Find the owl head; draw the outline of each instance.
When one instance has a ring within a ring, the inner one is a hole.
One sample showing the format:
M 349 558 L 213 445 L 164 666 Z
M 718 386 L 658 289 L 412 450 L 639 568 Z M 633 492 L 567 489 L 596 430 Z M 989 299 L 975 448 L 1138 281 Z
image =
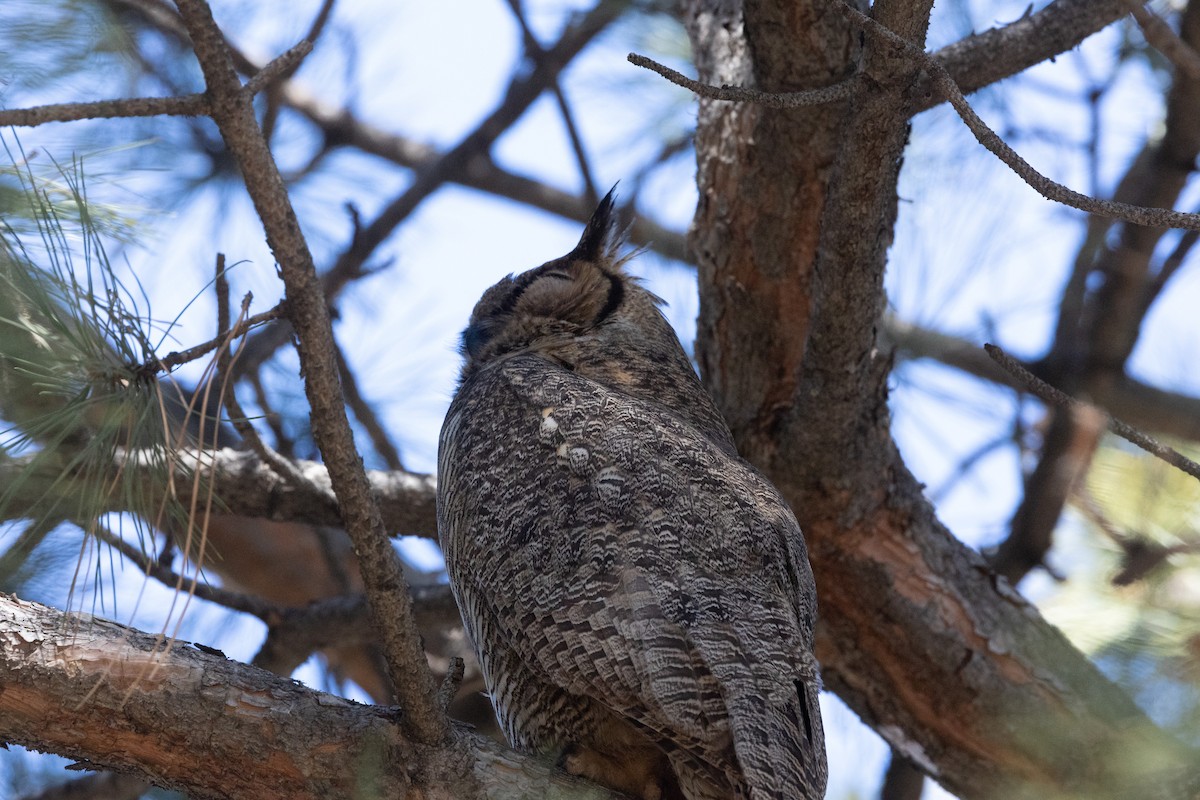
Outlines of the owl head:
M 465 358 L 461 379 L 464 384 L 480 372 L 523 353 L 540 357 L 547 368 L 567 369 L 597 384 L 667 409 L 698 428 L 726 450 L 733 451 L 732 436 L 702 385 L 674 331 L 658 307 L 663 302 L 622 269 L 628 258 L 619 255 L 623 240 L 611 190 L 595 210 L 576 247 L 567 254 L 516 276 L 510 275 L 487 290 L 475 307 L 462 338 L 462 352 Z
M 657 307 L 661 301 L 624 272 L 625 260 L 618 254 L 624 241 L 612 189 L 596 208 L 577 245 L 570 253 L 515 276 L 507 276 L 486 291 L 474 309 L 461 341 L 465 359 L 464 378 L 477 368 L 516 352 L 535 351 L 574 366 L 581 350 L 605 340 L 629 340 L 639 331 L 657 340 L 666 335 L 678 347 L 676 338 Z

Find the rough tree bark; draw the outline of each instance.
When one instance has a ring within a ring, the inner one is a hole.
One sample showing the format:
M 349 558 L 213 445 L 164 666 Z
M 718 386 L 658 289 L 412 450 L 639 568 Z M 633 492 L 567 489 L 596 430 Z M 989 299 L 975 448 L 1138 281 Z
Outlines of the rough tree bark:
M 697 138 L 701 198 L 692 243 L 700 269 L 701 316 L 697 350 L 705 378 L 723 408 L 742 448 L 786 493 L 806 529 L 821 594 L 819 645 L 828 683 L 899 751 L 963 797 L 1178 796 L 1170 778 L 1187 771 L 1194 756 L 1156 728 L 1026 603 L 942 527 L 890 441 L 886 400 L 887 361 L 877 335 L 884 327 L 882 277 L 896 213 L 896 183 L 910 115 L 937 102 L 923 73 L 892 46 L 859 31 L 833 1 L 689 0 L 689 27 L 703 80 L 784 92 L 828 85 L 862 70 L 864 89 L 846 102 L 789 111 L 703 101 Z M 154 641 L 110 623 L 75 619 L 26 603 L 0 598 L 0 738 L 143 774 L 199 796 L 349 796 L 365 779 L 392 780 L 395 791 L 434 798 L 447 790 L 429 777 L 470 770 L 446 748 L 418 744 L 395 724 L 393 710 L 358 707 L 181 645 L 152 659 Z M 232 509 L 253 516 L 348 525 L 380 544 L 382 529 L 432 535 L 432 479 L 391 472 L 341 480 L 342 507 L 330 501 L 330 480 L 323 467 L 300 465 L 311 489 L 287 483 L 251 457 L 223 451 L 214 481 Z M 1060 0 L 1006 28 L 970 37 L 937 55 L 966 90 L 977 88 L 1072 46 L 1123 13 L 1117 0 Z M 293 294 L 306 294 L 308 306 L 294 311 L 307 348 L 320 349 L 322 420 L 337 415 L 334 351 L 321 345 L 327 324 L 297 224 L 261 141 L 245 171 Z M 577 795 L 584 787 L 455 728 L 453 738 L 465 744 L 488 797 Z M 198 0 L 180 2 L 209 56 L 210 103 L 235 151 L 258 135 L 229 65 L 210 63 L 223 46 Z M 433 173 L 448 154 L 402 152 L 353 120 L 281 93 L 315 123 L 368 151 Z M 877 1 L 875 19 L 921 47 L 931 2 Z M 494 187 L 513 183 L 484 162 L 487 146 L 441 178 Z M 359 470 L 343 436 L 334 472 Z M 154 0 L 134 5 L 168 8 Z
M 1032 608 L 941 526 L 890 439 L 886 393 L 889 359 L 877 349 L 884 305 L 882 278 L 897 208 L 896 184 L 910 116 L 921 106 L 919 69 L 880 39 L 861 35 L 834 3 L 691 0 L 686 8 L 701 81 L 783 92 L 824 86 L 865 71 L 864 89 L 846 102 L 788 111 L 702 99 L 696 137 L 700 194 L 691 243 L 699 263 L 701 304 L 697 349 L 703 375 L 729 421 L 744 455 L 764 469 L 792 504 L 808 539 L 820 598 L 819 656 L 829 685 L 900 752 L 963 797 L 1146 796 L 1164 784 L 1146 780 L 1166 761 L 1179 779 L 1193 755 L 1149 724 L 1140 711 Z M 921 47 L 931 4 L 878 1 L 871 12 L 877 21 Z M 1176 796 L 1178 783 L 1161 796 Z M 1155 751 L 1164 761 L 1141 757 Z
M 0 594 L 0 734 L 3 740 L 79 759 L 83 765 L 96 765 L 148 775 L 159 786 L 186 791 L 191 798 L 285 800 L 366 797 L 448 800 L 462 795 L 428 785 L 422 777 L 448 758 L 447 750 L 406 739 L 396 721 L 404 712 L 394 707 L 363 706 L 230 660 L 218 652 L 140 632 L 86 615 L 72 615 Z M 455 735 L 470 749 L 474 773 L 488 798 L 503 800 L 532 797 L 615 800 L 616 796 L 460 728 Z M 443 770 L 459 770 L 462 764 L 456 758 L 442 764 Z

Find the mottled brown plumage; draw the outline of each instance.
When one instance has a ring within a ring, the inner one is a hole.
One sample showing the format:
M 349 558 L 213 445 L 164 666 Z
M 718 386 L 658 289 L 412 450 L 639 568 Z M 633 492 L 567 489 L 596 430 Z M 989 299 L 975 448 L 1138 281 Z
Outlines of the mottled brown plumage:
M 515 746 L 560 757 L 566 769 L 639 797 L 697 800 L 823 797 L 827 773 L 811 641 L 816 607 L 813 580 L 800 530 L 787 504 L 765 478 L 737 455 L 727 426 L 701 386 L 678 340 L 650 294 L 622 271 L 610 192 L 571 254 L 492 286 L 478 303 L 463 337 L 466 366 L 440 436 L 438 502 L 439 532 L 454 590 L 480 660 L 502 728 Z

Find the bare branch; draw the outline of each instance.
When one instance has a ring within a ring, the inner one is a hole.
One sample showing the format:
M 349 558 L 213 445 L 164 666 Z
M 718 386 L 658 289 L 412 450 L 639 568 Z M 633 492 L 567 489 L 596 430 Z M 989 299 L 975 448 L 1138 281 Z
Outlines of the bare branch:
M 963 92 L 968 94 L 1022 72 L 1032 66 L 1070 50 L 1093 34 L 1121 18 L 1125 12 L 1121 0 L 1055 0 L 1036 12 L 1023 14 L 1014 22 L 967 37 L 937 51 L 934 56 L 946 69 Z M 925 110 L 944 102 L 929 88 L 929 78 L 922 78 L 922 84 L 916 93 L 919 110 Z
M 302 40 L 284 53 L 274 59 L 252 76 L 244 86 L 244 90 L 247 95 L 252 96 L 293 73 L 304 59 L 312 50 L 312 41 Z
M 714 86 L 691 79 L 676 71 L 642 55 L 630 53 L 626 59 L 636 66 L 651 70 L 675 84 L 692 91 L 698 95 L 709 99 L 739 102 L 749 102 L 780 109 L 805 107 L 847 99 L 859 88 L 860 82 L 858 75 L 827 87 L 797 92 L 775 93 L 728 85 Z
M 225 339 L 221 335 L 211 340 L 182 351 L 173 351 L 163 358 L 144 366 L 142 370 L 148 372 L 169 372 L 181 365 L 198 359 L 216 350 Z M 237 338 L 268 322 L 284 317 L 287 313 L 286 300 L 266 311 L 241 319 L 229 331 L 229 338 Z
M 300 342 L 299 352 L 313 423 L 314 436 L 328 466 L 345 527 L 355 545 L 370 606 L 383 639 L 383 649 L 395 688 L 406 712 L 404 722 L 413 738 L 429 744 L 446 741 L 450 732 L 444 712 L 436 705 L 436 688 L 421 647 L 398 555 L 387 537 L 379 511 L 373 501 L 343 405 L 326 300 L 320 289 L 312 258 L 248 96 L 242 91 L 223 37 L 204 0 L 179 0 L 178 6 L 200 62 L 212 102 L 212 115 L 229 149 L 235 156 L 283 276 L 289 303 L 289 316 Z
M 172 481 L 177 501 L 190 504 L 193 494 L 211 488 L 223 513 L 253 518 L 336 526 L 344 524 L 333 496 L 328 470 L 323 463 L 301 460 L 292 462 L 304 480 L 301 484 L 284 480 L 254 453 L 227 448 L 214 451 L 182 450 L 171 454 L 175 471 Z M 387 530 L 394 535 L 416 535 L 436 540 L 435 477 L 416 473 L 371 470 L 366 474 L 370 490 L 380 507 Z M 0 484 L 15 487 L 7 514 L 12 518 L 37 516 L 46 508 L 54 508 L 71 487 L 57 467 L 47 467 L 44 472 L 29 472 L 33 457 L 0 461 Z M 117 458 L 111 469 L 115 471 L 161 470 L 161 464 L 154 457 L 141 458 L 136 451 Z M 106 511 L 127 511 L 120 496 L 114 494 Z M 197 470 L 203 471 L 203 480 L 198 488 L 192 480 Z
M 1015 587 L 1027 573 L 1040 566 L 1050 570 L 1044 560 L 1053 543 L 1054 533 L 1063 509 L 1072 493 L 1086 475 L 1108 419 L 1102 410 L 1092 406 L 1082 405 L 1074 407 L 1052 409 L 1038 464 L 1027 477 L 1023 497 L 1012 519 L 1009 533 L 990 556 L 989 564 Z
M 358 270 L 374 251 L 421 202 L 445 183 L 466 170 L 471 163 L 488 152 L 493 142 L 509 128 L 557 77 L 559 73 L 579 52 L 622 13 L 625 4 L 612 0 L 602 0 L 577 22 L 569 26 L 554 46 L 544 51 L 531 73 L 513 80 L 499 106 L 457 144 L 432 164 L 418 172 L 412 184 L 357 235 L 350 248 L 340 256 L 330 271 Z
M 116 550 L 136 565 L 148 576 L 177 591 L 184 591 L 206 601 L 215 603 L 231 609 L 252 615 L 266 622 L 278 619 L 285 613 L 285 609 L 253 596 L 210 585 L 203 582 L 198 576 L 188 577 L 179 574 L 144 553 L 124 540 L 121 536 L 101 525 L 88 524 L 86 529 L 100 541 Z
M 1047 403 L 1064 408 L 1091 407 L 1086 404 L 1064 393 L 1041 380 L 1025 369 L 1014 359 L 997 346 L 985 343 L 984 349 L 997 363 L 1017 379 L 1032 393 Z M 1118 419 L 1110 417 L 1108 426 L 1111 431 L 1167 463 L 1200 480 L 1200 465 L 1168 446 L 1162 444 Z
M 422 171 L 433 168 L 447 154 L 431 145 L 380 129 L 358 118 L 351 108 L 332 106 L 318 99 L 298 81 L 283 81 L 278 86 L 281 102 L 306 118 L 321 131 L 327 147 L 349 146 L 407 168 Z M 501 169 L 485 154 L 471 161 L 465 170 L 449 178 L 448 182 L 476 189 L 583 223 L 588 220 L 595 206 L 595 200 L 585 195 L 573 195 L 535 179 Z M 634 216 L 630 230 L 630 242 L 651 249 L 668 258 L 686 262 L 689 258 L 685 237 L 677 231 L 669 229 L 644 216 Z M 184 41 L 186 34 L 173 10 L 164 3 L 153 0 L 107 0 L 120 7 L 135 10 L 157 30 Z M 285 327 L 282 333 L 271 332 L 270 348 L 258 346 L 267 342 L 253 342 L 248 352 L 250 367 L 260 363 L 259 354 L 265 351 L 268 355 L 285 342 L 290 332 Z M 251 59 L 233 48 L 234 59 L 238 69 L 245 74 L 254 74 L 260 67 Z
M 389 469 L 402 471 L 404 467 L 399 452 L 391 440 L 386 429 L 369 403 L 360 391 L 357 379 L 346 360 L 343 349 L 335 343 L 337 350 L 337 362 L 347 403 L 354 412 L 355 417 L 366 430 L 374 448 Z
M 306 481 L 289 460 L 277 453 L 264 442 L 245 414 L 237 395 L 231 367 L 237 354 L 231 353 L 232 343 L 235 337 L 231 332 L 230 288 L 226 274 L 224 253 L 217 254 L 215 285 L 218 319 L 217 339 L 222 340 L 217 352 L 217 367 L 215 379 L 219 388 L 219 405 L 225 405 L 229 421 L 242 438 L 243 442 L 279 475 L 295 485 L 306 486 Z M 252 295 L 247 294 L 243 301 L 241 311 L 236 323 L 241 323 L 246 317 Z M 238 352 L 244 348 L 244 340 Z
M 576 160 L 588 199 L 593 206 L 600 198 L 593 176 L 593 172 L 582 139 L 560 81 L 556 78 L 550 88 L 554 96 Z M 521 29 L 527 56 L 536 60 L 544 56 L 545 50 L 533 34 L 525 15 L 521 0 L 508 0 L 510 8 Z
M 28 127 L 38 126 L 50 122 L 62 122 L 89 119 L 159 116 L 199 116 L 207 113 L 207 100 L 201 93 L 179 97 L 117 99 L 88 102 L 52 104 L 22 109 L 0 110 L 0 126 Z
M 1200 230 L 1200 215 L 1159 208 L 1147 208 L 1119 202 L 1102 200 L 1079 193 L 1042 175 L 1027 162 L 982 121 L 968 103 L 948 72 L 937 60 L 869 17 L 843 2 L 839 2 L 836 7 L 845 15 L 859 23 L 863 28 L 897 46 L 926 67 L 934 82 L 979 142 L 1040 194 L 1050 200 L 1100 216 L 1116 218 L 1146 226 Z
M 263 116 L 262 128 L 264 137 L 269 143 L 272 138 L 279 111 L 279 84 L 292 77 L 299 68 L 301 62 L 298 60 L 283 71 L 272 82 L 267 97 L 268 102 Z M 312 47 L 323 32 L 332 13 L 335 0 L 324 0 L 306 35 L 302 41 L 308 44 L 311 52 Z
M 6 596 L 0 596 L 0 740 L 135 774 L 199 800 L 251 797 L 261 800 L 303 800 L 360 796 L 366 785 L 378 797 L 463 797 L 452 777 L 475 774 L 490 800 L 542 797 L 551 800 L 617 800 L 618 796 L 502 747 L 458 726 L 451 734 L 466 752 L 446 747 L 426 747 L 404 737 L 395 720 L 398 709 L 357 704 L 197 648 L 175 647 L 164 653 L 159 638 L 89 615 L 73 615 Z
M 1140 0 L 1122 0 L 1125 7 L 1135 19 L 1149 43 L 1167 57 L 1175 67 L 1192 80 L 1200 81 L 1200 54 L 1183 40 L 1160 18 L 1154 13 Z
M 31 127 L 51 122 L 63 122 L 87 119 L 141 117 L 154 116 L 201 116 L 209 113 L 207 96 L 202 93 L 177 97 L 149 98 L 129 98 L 77 103 L 52 104 L 23 109 L 0 110 L 0 126 Z M 264 67 L 245 85 L 245 91 L 252 95 L 260 91 L 301 61 L 311 50 L 311 43 L 301 42 Z

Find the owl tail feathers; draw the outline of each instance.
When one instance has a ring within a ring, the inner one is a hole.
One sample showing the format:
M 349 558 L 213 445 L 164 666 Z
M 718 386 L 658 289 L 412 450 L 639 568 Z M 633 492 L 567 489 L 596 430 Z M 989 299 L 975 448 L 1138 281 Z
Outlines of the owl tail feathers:
M 826 795 L 827 767 L 823 731 L 818 703 L 818 685 L 815 679 L 796 679 L 793 691 L 782 701 L 764 696 L 759 686 L 724 686 L 735 755 L 740 769 L 744 795 L 749 800 L 819 800 Z

